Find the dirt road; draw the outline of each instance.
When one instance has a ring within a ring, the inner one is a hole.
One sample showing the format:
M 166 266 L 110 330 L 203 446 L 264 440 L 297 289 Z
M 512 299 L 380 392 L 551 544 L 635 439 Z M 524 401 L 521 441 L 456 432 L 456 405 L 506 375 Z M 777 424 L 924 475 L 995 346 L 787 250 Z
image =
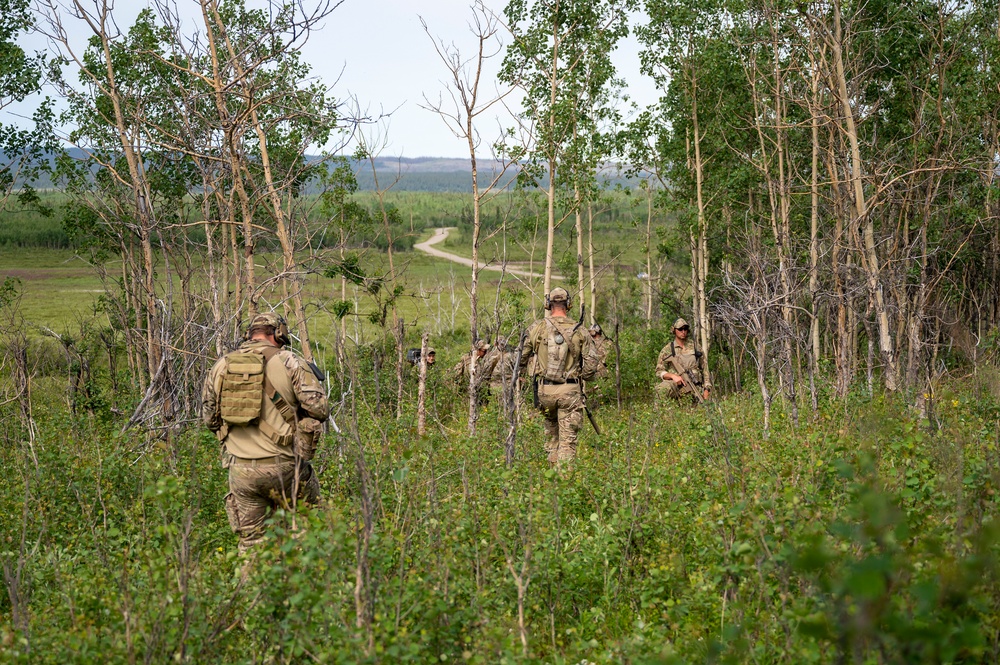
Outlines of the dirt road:
M 431 256 L 472 267 L 474 263 L 471 259 L 435 248 L 434 245 L 444 241 L 448 236 L 453 227 L 436 228 L 433 235 L 425 242 L 414 244 L 415 249 Z M 514 268 L 507 264 L 506 273 L 523 277 L 538 278 L 544 278 L 544 274 L 534 273 L 518 268 Z M 503 270 L 502 266 L 479 263 L 480 270 L 490 270 L 499 272 Z M 562 279 L 558 275 L 553 275 L 552 279 Z

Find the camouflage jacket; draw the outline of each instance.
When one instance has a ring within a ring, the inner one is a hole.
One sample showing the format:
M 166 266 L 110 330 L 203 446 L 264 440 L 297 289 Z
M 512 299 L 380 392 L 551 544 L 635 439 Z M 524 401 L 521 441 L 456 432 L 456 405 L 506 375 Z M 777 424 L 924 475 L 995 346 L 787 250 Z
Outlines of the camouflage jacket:
M 711 384 L 709 380 L 704 356 L 697 351 L 693 343 L 682 346 L 675 339 L 664 346 L 659 355 L 656 368 L 656 377 L 658 381 L 662 380 L 662 374 L 666 372 L 674 374 L 678 373 L 670 358 L 675 355 L 681 367 L 689 372 L 696 383 L 705 388 L 711 389 Z
M 491 348 L 483 357 L 478 359 L 476 363 L 476 390 L 482 390 L 490 383 L 495 369 L 500 359 L 500 354 Z M 461 391 L 467 391 L 469 387 L 470 371 L 472 352 L 467 352 L 458 363 L 449 370 L 449 376 Z
M 228 452 L 236 456 L 251 459 L 281 455 L 292 455 L 291 436 L 294 432 L 294 423 L 288 424 L 272 401 L 264 398 L 260 420 L 265 422 L 264 429 L 277 433 L 277 437 L 266 434 L 259 425 L 228 426 L 222 421 L 220 395 L 225 366 L 225 355 L 213 365 L 204 382 L 202 394 L 202 421 L 215 434 L 225 434 L 223 440 Z M 329 405 L 325 390 L 305 360 L 290 350 L 281 350 L 272 357 L 265 367 L 266 376 L 277 393 L 296 411 L 297 417 L 309 417 L 323 422 L 329 417 Z M 244 352 L 270 345 L 265 340 L 243 342 L 237 351 Z
M 609 372 L 607 365 L 607 358 L 610 344 L 608 339 L 603 336 L 593 342 L 600 362 L 599 368 L 595 378 L 602 378 L 608 376 Z
M 516 358 L 516 351 L 496 351 L 497 359 L 490 382 L 492 386 L 499 389 L 503 388 L 505 384 L 510 384 L 516 372 L 515 362 Z
M 533 375 L 540 376 L 544 375 L 547 362 L 547 347 L 550 331 L 550 322 L 561 332 L 570 345 L 565 361 L 565 372 L 567 381 L 586 380 L 594 380 L 600 367 L 600 361 L 594 342 L 589 333 L 583 326 L 578 326 L 577 321 L 565 316 L 556 316 L 537 320 L 529 327 L 520 366 L 524 367 L 535 357 L 532 367 Z

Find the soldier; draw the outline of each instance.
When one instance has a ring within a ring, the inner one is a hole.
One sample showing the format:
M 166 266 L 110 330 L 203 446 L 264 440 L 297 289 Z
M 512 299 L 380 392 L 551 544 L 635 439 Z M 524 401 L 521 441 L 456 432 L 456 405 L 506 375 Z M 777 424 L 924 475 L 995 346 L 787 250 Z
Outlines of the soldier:
M 283 318 L 273 313 L 262 313 L 252 317 L 244 341 L 237 350 L 222 357 L 215 363 L 205 380 L 203 390 L 202 420 L 223 444 L 223 467 L 229 469 L 229 492 L 224 500 L 230 525 L 239 537 L 239 550 L 245 552 L 263 539 L 263 522 L 280 506 L 295 506 L 298 501 L 314 506 L 319 500 L 319 483 L 310 461 L 321 433 L 322 423 L 329 415 L 329 407 L 319 371 L 293 352 L 282 348 L 290 342 L 287 326 Z
M 603 335 L 603 331 L 600 325 L 596 322 L 589 327 L 589 332 L 594 343 L 599 360 L 599 368 L 596 376 L 593 382 L 588 381 L 586 386 L 587 392 L 588 403 L 592 408 L 603 401 L 601 398 L 601 384 L 596 381 L 599 379 L 606 378 L 609 374 L 609 370 L 606 362 L 609 349 L 609 340 Z
M 712 385 L 707 379 L 708 374 L 706 362 L 703 354 L 695 348 L 694 344 L 688 342 L 690 327 L 683 318 L 678 318 L 673 325 L 674 339 L 661 350 L 657 361 L 656 374 L 658 381 L 656 387 L 660 395 L 680 400 L 682 395 L 689 394 L 696 400 L 695 390 L 702 390 L 702 399 L 708 400 Z
M 486 396 L 493 372 L 500 357 L 497 353 L 490 354 L 491 345 L 484 340 L 477 340 L 474 346 L 476 357 L 476 387 L 481 396 Z M 472 351 L 463 355 L 461 360 L 451 368 L 449 375 L 461 392 L 468 393 L 472 356 Z
M 516 346 L 512 348 L 507 344 L 495 345 L 491 348 L 491 352 L 496 356 L 495 360 L 488 355 L 486 362 L 495 364 L 490 381 L 491 388 L 502 391 L 506 385 L 510 384 L 516 372 L 515 362 L 516 358 Z
M 566 289 L 556 287 L 546 297 L 545 308 L 550 311 L 550 316 L 536 321 L 529 327 L 521 361 L 522 368 L 534 357 L 533 374 L 534 388 L 537 396 L 536 403 L 545 418 L 544 425 L 546 436 L 545 448 L 550 463 L 557 466 L 571 463 L 576 454 L 578 434 L 584 415 L 584 399 L 580 381 L 593 379 L 597 373 L 600 361 L 592 339 L 579 323 L 568 317 L 571 300 Z
M 421 348 L 412 348 L 407 350 L 406 359 L 410 365 L 415 366 L 419 364 L 421 352 Z M 436 359 L 436 352 L 434 347 L 428 347 L 426 357 L 426 361 L 428 368 L 432 367 L 435 363 Z
M 609 340 L 603 335 L 603 331 L 601 327 L 598 323 L 594 323 L 589 330 L 592 339 L 593 339 L 600 363 L 600 366 L 596 378 L 602 378 L 608 376 L 609 373 L 606 361 L 609 350 Z

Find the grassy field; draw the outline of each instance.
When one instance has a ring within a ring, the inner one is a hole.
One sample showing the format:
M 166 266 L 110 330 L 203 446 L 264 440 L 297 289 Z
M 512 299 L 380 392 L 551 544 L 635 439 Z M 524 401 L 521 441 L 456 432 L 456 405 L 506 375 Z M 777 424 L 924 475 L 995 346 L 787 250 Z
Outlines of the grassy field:
M 22 315 L 37 329 L 45 327 L 58 331 L 78 329 L 81 317 L 91 317 L 104 287 L 86 253 L 76 254 L 70 249 L 52 249 L 0 246 L 0 279 L 11 277 L 20 281 Z M 404 285 L 404 293 L 398 302 L 399 314 L 412 326 L 441 335 L 467 324 L 469 268 L 414 251 L 395 253 L 399 284 Z M 480 304 L 484 312 L 494 311 L 498 296 L 503 302 L 518 297 L 530 310 L 537 310 L 540 302 L 541 280 L 507 275 L 499 293 L 500 272 L 483 271 L 480 276 Z M 306 299 L 317 335 L 323 336 L 333 324 L 328 308 L 329 301 L 340 299 L 339 282 L 314 273 L 306 280 Z M 358 330 L 371 329 L 364 321 L 375 308 L 375 302 L 364 289 L 350 285 L 347 299 L 357 302 Z M 387 274 L 386 253 L 367 249 L 363 263 L 370 274 Z M 454 230 L 455 237 L 438 246 L 454 253 L 469 256 L 471 251 L 461 230 Z M 642 263 L 618 261 L 618 269 L 628 280 L 645 267 Z M 612 278 L 613 265 L 598 263 L 599 279 L 606 282 Z M 264 292 L 263 303 L 274 305 L 281 301 L 280 291 Z M 266 266 L 276 258 L 262 253 L 257 265 L 266 275 Z M 110 276 L 120 275 L 120 264 L 112 260 L 105 267 Z M 415 230 L 414 237 L 418 242 L 430 236 L 431 231 Z M 539 262 L 532 265 L 537 272 L 543 272 L 544 264 Z M 197 272 L 194 280 L 204 282 L 203 273 Z M 484 250 L 484 261 L 490 261 L 490 252 Z M 569 275 L 575 275 L 575 266 L 569 266 Z M 175 275 L 174 284 L 176 293 L 179 282 Z
M 58 331 L 75 328 L 79 317 L 91 316 L 98 297 L 104 290 L 102 283 L 93 267 L 69 249 L 10 248 L 0 246 L 0 280 L 10 277 L 19 281 L 22 295 L 21 308 L 23 316 L 36 326 L 45 326 Z
M 412 400 L 396 421 L 369 365 L 337 419 L 341 434 L 329 433 L 316 460 L 325 504 L 293 524 L 288 515 L 277 515 L 245 574 L 222 508 L 226 484 L 214 439 L 195 428 L 163 438 L 121 433 L 107 414 L 68 414 L 57 377 L 36 383 L 37 435 L 31 445 L 15 445 L 16 417 L 0 433 L 0 533 L 8 534 L 0 559 L 9 572 L 0 601 L 0 661 L 15 664 L 171 662 L 504 663 L 995 663 L 1000 651 L 997 517 L 1000 489 L 995 372 L 956 387 L 943 386 L 929 421 L 898 400 L 855 394 L 842 403 L 824 401 L 815 417 L 796 426 L 782 410 L 768 439 L 761 438 L 759 395 L 730 396 L 708 409 L 661 409 L 637 392 L 621 413 L 607 406 L 598 412 L 605 434 L 585 430 L 573 472 L 559 475 L 544 462 L 541 422 L 526 409 L 518 435 L 515 464 L 507 468 L 500 445 L 507 430 L 495 403 L 485 408 L 478 436 L 469 438 L 453 413 L 463 408 L 447 385 L 431 380 L 431 433 L 415 437 Z M 382 382 L 391 381 L 393 367 L 382 367 Z
M 197 388 L 156 427 L 127 427 L 124 422 L 144 397 L 120 365 L 116 375 L 90 337 L 76 348 L 88 371 L 58 352 L 30 345 L 30 394 L 0 375 L 0 570 L 0 662 L 21 665 L 76 663 L 446 663 L 752 663 L 825 664 L 996 663 L 1000 658 L 1000 370 L 984 363 L 959 379 L 940 378 L 915 409 L 909 395 L 870 393 L 860 380 L 843 400 L 834 398 L 831 377 L 819 375 L 816 411 L 801 393 L 798 420 L 776 389 L 770 431 L 762 431 L 762 400 L 751 378 L 738 393 L 717 366 L 715 401 L 704 409 L 654 401 L 651 368 L 667 334 L 663 325 L 624 325 L 618 336 L 623 403 L 619 411 L 610 380 L 601 385 L 600 436 L 585 423 L 573 470 L 560 474 L 545 461 L 542 422 L 523 393 L 512 466 L 505 462 L 508 417 L 495 393 L 483 410 L 476 435 L 468 435 L 465 399 L 445 372 L 467 347 L 468 269 L 413 252 L 399 252 L 395 264 L 404 291 L 397 304 L 412 344 L 428 330 L 440 356 L 428 387 L 428 434 L 417 435 L 413 371 L 407 366 L 402 403 L 396 401 L 395 346 L 368 317 L 378 303 L 353 285 L 347 296 L 358 308 L 345 319 L 354 341 L 339 362 L 324 351 L 338 322 L 329 303 L 340 298 L 339 281 L 312 274 L 306 282 L 307 311 L 320 362 L 326 368 L 335 419 L 314 462 L 322 482 L 323 506 L 306 514 L 274 516 L 267 540 L 248 562 L 240 557 L 222 505 L 227 481 L 215 438 L 197 424 Z M 75 331 L 94 311 L 103 286 L 94 269 L 71 250 L 0 245 L 0 276 L 18 279 L 27 333 Z M 539 285 L 512 279 L 497 292 L 497 274 L 482 273 L 483 330 L 489 331 L 498 298 L 502 332 L 513 332 L 539 312 Z M 616 301 L 622 316 L 642 309 L 636 232 L 608 225 L 601 233 L 604 253 L 617 243 L 631 248 L 617 280 L 606 273 L 600 315 Z M 362 259 L 368 272 L 382 274 L 386 254 L 370 249 Z M 447 222 L 426 215 L 412 229 L 414 239 Z M 196 296 L 205 297 L 201 266 L 194 266 Z M 467 228 L 447 249 L 467 250 Z M 264 306 L 280 303 L 278 291 L 264 293 Z M 260 253 L 261 271 L 276 257 Z

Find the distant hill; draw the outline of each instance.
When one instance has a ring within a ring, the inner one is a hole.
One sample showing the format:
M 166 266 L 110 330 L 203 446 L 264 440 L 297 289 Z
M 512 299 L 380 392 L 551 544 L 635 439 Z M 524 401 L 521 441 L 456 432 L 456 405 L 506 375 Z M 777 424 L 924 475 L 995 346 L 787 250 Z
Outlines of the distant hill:
M 471 192 L 471 167 L 469 159 L 429 157 L 408 158 L 404 157 L 380 157 L 375 159 L 375 164 L 379 185 L 384 188 L 398 178 L 398 182 L 391 188 L 395 191 L 458 192 Z M 355 170 L 360 191 L 370 191 L 375 189 L 375 181 L 370 163 L 355 163 Z M 478 164 L 480 174 L 491 173 L 493 169 L 501 169 L 501 164 L 488 159 L 482 159 Z
M 383 157 L 374 160 L 379 186 L 384 189 L 390 186 L 393 191 L 449 192 L 466 193 L 471 192 L 471 167 L 468 159 L 436 157 Z M 372 172 L 372 165 L 367 161 L 352 160 L 360 191 L 373 191 L 375 187 L 375 178 Z M 480 158 L 478 162 L 481 183 L 503 167 L 500 163 L 488 158 Z M 86 153 L 73 147 L 67 152 L 74 158 L 83 159 Z M 46 177 L 34 186 L 44 189 L 53 187 Z M 626 180 L 612 179 L 613 184 L 624 184 Z M 320 156 L 308 156 L 313 161 Z

